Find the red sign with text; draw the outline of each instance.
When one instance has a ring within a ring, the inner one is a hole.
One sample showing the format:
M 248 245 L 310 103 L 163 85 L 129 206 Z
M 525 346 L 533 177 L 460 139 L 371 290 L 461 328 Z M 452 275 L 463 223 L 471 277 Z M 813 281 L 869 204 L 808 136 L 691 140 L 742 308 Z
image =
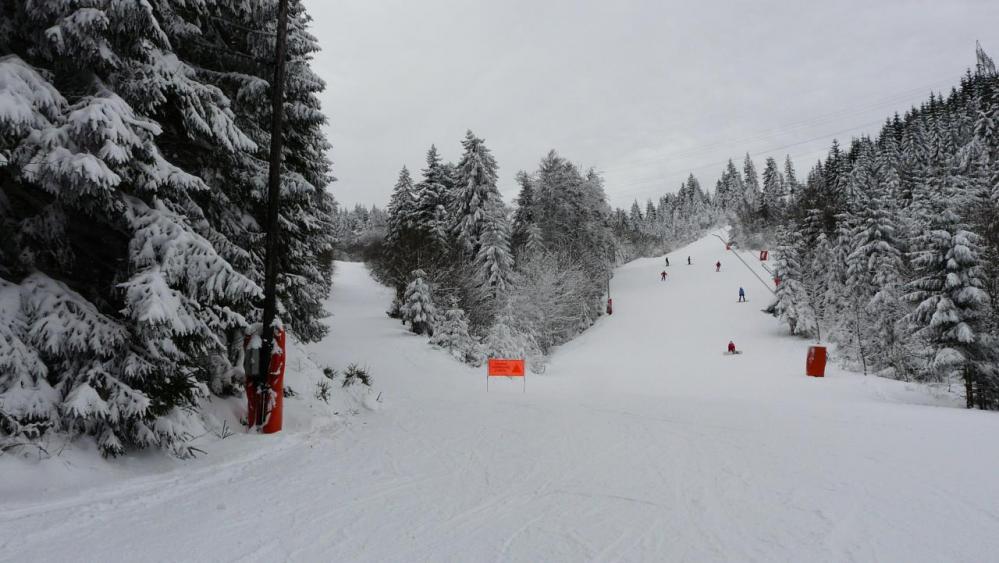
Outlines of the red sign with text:
M 488 359 L 488 371 L 487 375 L 491 377 L 525 377 L 525 361 L 522 359 Z

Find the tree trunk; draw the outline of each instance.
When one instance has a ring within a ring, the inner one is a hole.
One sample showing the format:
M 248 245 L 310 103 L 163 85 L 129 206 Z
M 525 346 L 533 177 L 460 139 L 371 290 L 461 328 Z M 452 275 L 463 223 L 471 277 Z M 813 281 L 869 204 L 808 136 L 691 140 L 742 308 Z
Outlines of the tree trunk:
M 968 368 L 964 366 L 963 370 L 963 374 L 965 382 L 966 392 L 966 407 L 970 409 L 974 407 L 974 395 L 973 376 L 968 373 Z

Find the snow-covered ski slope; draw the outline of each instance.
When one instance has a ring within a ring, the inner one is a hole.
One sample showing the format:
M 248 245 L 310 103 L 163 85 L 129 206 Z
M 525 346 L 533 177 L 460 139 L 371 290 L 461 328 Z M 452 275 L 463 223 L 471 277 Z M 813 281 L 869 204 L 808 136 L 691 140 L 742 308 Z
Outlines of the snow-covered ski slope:
M 758 311 L 769 302 L 765 287 L 712 236 L 672 253 L 668 281 L 660 281 L 663 259 L 638 260 L 619 269 L 611 284 L 616 311 L 555 354 L 544 375 L 528 375 L 526 395 L 518 381 L 494 380 L 487 395 L 483 371 L 462 366 L 383 314 L 392 292 L 374 284 L 361 264 L 339 263 L 329 339 L 308 349 L 318 362 L 341 366 L 352 360 L 368 366 L 383 397 L 380 411 L 350 418 L 334 428 L 318 428 L 280 437 L 245 436 L 220 443 L 228 447 L 259 448 L 158 476 L 132 476 L 115 485 L 11 503 L 0 511 L 0 560 L 11 561 L 461 561 L 996 561 L 999 553 L 999 447 L 982 449 L 983 437 L 999 437 L 999 415 L 956 408 L 954 399 L 934 396 L 923 387 L 827 369 L 825 380 L 804 377 L 806 342 L 784 336 L 780 324 Z M 745 352 L 737 356 L 722 355 L 730 338 Z M 736 303 L 739 285 L 746 289 L 749 303 Z

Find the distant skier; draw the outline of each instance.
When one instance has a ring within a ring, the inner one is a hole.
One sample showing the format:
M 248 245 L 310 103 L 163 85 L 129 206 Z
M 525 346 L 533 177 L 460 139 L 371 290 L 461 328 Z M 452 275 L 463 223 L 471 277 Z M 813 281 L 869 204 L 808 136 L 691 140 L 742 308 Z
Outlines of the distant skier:
M 738 293 L 739 297 L 738 301 L 740 302 L 744 302 L 746 301 L 744 288 L 740 287 Z
M 691 265 L 691 258 L 692 257 L 688 256 L 687 261 L 688 265 Z
M 665 264 L 668 268 L 670 266 L 669 259 L 667 256 L 665 259 Z
M 736 347 L 733 341 L 728 342 L 728 353 L 731 354 L 736 354 L 737 352 Z
M 716 264 L 716 272 L 720 272 L 720 270 L 721 264 L 719 260 Z
M 665 270 L 661 272 L 661 281 L 665 281 L 667 277 L 667 273 Z

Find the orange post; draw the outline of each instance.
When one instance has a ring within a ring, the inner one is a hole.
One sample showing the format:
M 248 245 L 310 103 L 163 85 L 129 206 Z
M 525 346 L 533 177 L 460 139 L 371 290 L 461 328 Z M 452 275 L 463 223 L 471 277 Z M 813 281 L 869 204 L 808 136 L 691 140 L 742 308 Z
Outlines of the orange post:
M 267 434 L 279 432 L 282 428 L 283 416 L 283 380 L 286 362 L 285 332 L 283 328 L 276 328 L 274 335 L 274 352 L 271 357 L 267 381 L 267 402 L 264 411 L 265 420 L 261 427 L 261 432 Z M 257 368 L 257 364 L 255 350 L 248 350 L 247 357 L 247 381 L 245 385 L 248 403 L 248 422 L 250 426 L 254 426 L 259 416 L 258 411 L 264 404 L 259 395 L 252 375 Z M 246 336 L 244 346 L 248 345 L 252 336 Z
M 827 358 L 826 347 L 822 346 L 812 346 L 809 349 L 806 361 L 806 375 L 813 377 L 824 377 L 824 370 Z

